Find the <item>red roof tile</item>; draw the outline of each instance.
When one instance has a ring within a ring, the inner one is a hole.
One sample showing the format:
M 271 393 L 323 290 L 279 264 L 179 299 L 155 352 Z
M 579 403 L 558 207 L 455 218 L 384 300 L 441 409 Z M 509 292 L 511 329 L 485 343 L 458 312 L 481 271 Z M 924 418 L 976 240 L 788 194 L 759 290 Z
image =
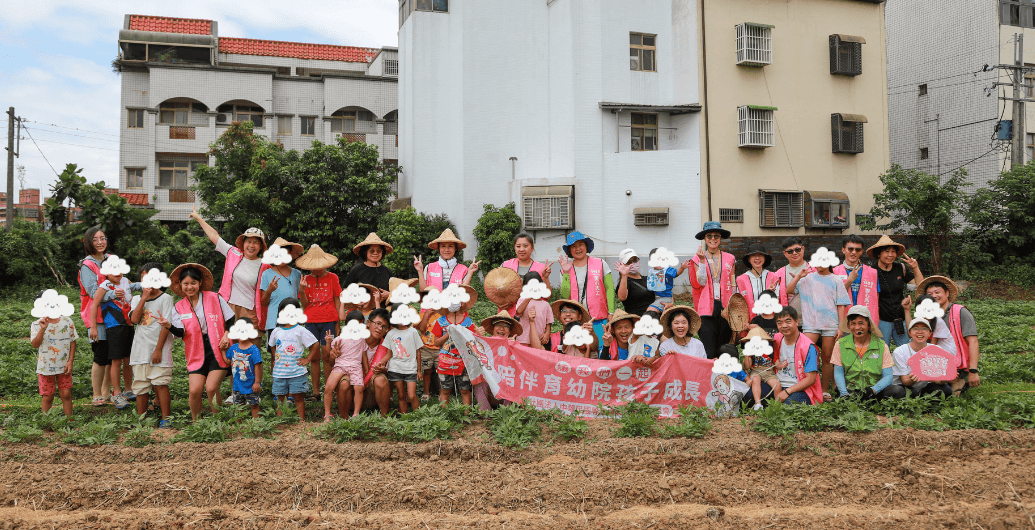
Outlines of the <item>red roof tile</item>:
M 188 34 L 211 35 L 211 20 L 178 18 L 155 16 L 130 15 L 130 30 Z
M 125 198 L 130 205 L 135 205 L 148 206 L 148 195 L 145 193 L 119 193 L 119 196 Z
M 368 62 L 373 59 L 380 50 L 376 48 L 368 48 L 322 44 L 299 43 L 278 41 L 223 37 L 219 39 L 219 48 L 221 52 L 248 55 L 286 57 L 305 59 L 330 60 L 350 62 Z

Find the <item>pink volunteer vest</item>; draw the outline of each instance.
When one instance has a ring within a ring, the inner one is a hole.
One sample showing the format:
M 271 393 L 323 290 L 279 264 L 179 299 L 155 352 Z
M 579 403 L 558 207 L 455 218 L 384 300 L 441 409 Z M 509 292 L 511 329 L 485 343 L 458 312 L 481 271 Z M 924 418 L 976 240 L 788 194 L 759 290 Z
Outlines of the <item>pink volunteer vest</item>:
M 695 255 L 692 259 L 695 268 L 690 275 L 693 303 L 700 316 L 712 316 L 714 295 L 712 289 L 710 265 L 706 262 L 703 266 L 706 270 L 706 276 L 710 279 L 703 284 L 698 283 L 696 271 L 702 266 L 699 256 Z M 734 255 L 721 251 L 722 270 L 720 274 L 720 300 L 724 308 L 727 304 L 732 294 L 732 280 L 736 261 Z
M 753 305 L 760 293 L 754 293 L 751 279 L 748 272 L 737 277 L 738 290 L 745 298 L 749 305 L 749 321 L 757 315 L 753 311 Z M 767 277 L 767 281 L 773 275 L 770 272 Z
M 863 266 L 857 305 L 862 305 L 868 308 L 872 316 L 875 323 L 879 324 L 877 273 L 875 268 L 864 265 Z M 848 273 L 842 263 L 833 269 L 834 274 L 847 278 Z M 851 294 L 850 286 L 847 291 Z
M 592 320 L 599 320 L 608 318 L 608 304 L 605 292 L 603 266 L 602 260 L 592 257 L 588 257 L 586 287 L 586 304 Z M 570 292 L 569 300 L 579 300 L 578 283 L 573 265 L 569 276 Z
M 960 357 L 960 364 L 957 368 L 964 369 L 969 369 L 969 345 L 963 335 L 960 320 L 962 310 L 964 306 L 957 304 L 952 304 L 950 308 L 951 316 L 950 333 L 957 346 L 957 351 Z
M 517 258 L 513 258 L 504 262 L 501 266 L 502 267 L 508 268 L 517 272 L 519 268 L 519 262 Z M 534 272 L 538 272 L 542 276 L 543 272 L 545 269 L 545 264 L 537 261 L 533 261 L 530 267 L 529 271 Z
M 82 283 L 81 275 L 78 279 L 80 287 L 80 297 L 81 309 L 80 314 L 86 328 L 92 328 L 92 322 L 89 322 L 89 308 L 92 301 L 92 297 L 86 290 Z M 94 272 L 97 277 L 97 284 L 98 286 L 105 281 L 106 277 L 100 273 L 100 267 L 92 260 L 86 257 L 81 263 L 81 265 L 86 265 L 90 270 Z M 102 312 L 98 311 L 96 323 L 103 323 L 103 317 Z M 104 254 L 105 260 L 109 254 Z
M 218 293 L 226 300 L 230 300 L 232 287 L 233 273 L 236 268 L 244 258 L 241 250 L 236 247 L 231 247 L 227 254 L 224 269 L 221 285 Z M 255 287 L 254 308 L 259 322 L 255 324 L 256 329 L 264 329 L 266 311 L 262 308 L 261 301 L 261 292 L 259 280 L 265 270 L 269 269 L 270 265 L 262 264 L 255 282 Z
M 204 354 L 203 335 L 201 331 L 200 324 L 188 299 L 184 298 L 175 304 L 175 308 L 180 316 L 184 329 L 185 353 L 188 371 L 198 370 L 204 363 Z M 225 357 L 221 355 L 218 345 L 224 333 L 224 321 L 218 295 L 210 291 L 203 291 L 201 294 L 209 341 L 213 352 L 221 367 L 228 367 Z
M 814 343 L 802 333 L 800 333 L 795 345 L 795 369 L 797 378 L 801 381 L 805 378 L 804 365 L 808 352 L 810 346 L 814 346 Z M 821 381 L 818 374 L 812 386 L 805 389 L 805 392 L 809 397 L 813 405 L 821 404 L 823 401 Z M 780 349 L 783 344 L 783 334 L 777 333 L 774 338 L 774 349 L 773 358 L 774 362 L 779 362 L 780 356 Z
M 426 279 L 426 284 L 442 291 L 443 287 L 442 275 L 443 271 L 437 260 L 428 265 L 428 274 Z M 449 281 L 450 285 L 455 284 L 461 284 L 468 271 L 468 267 L 458 262 L 451 274 Z

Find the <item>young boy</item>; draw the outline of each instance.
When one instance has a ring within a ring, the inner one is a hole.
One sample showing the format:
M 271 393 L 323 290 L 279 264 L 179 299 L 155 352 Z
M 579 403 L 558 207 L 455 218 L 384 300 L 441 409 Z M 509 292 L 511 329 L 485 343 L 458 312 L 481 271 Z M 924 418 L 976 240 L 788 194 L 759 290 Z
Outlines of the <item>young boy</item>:
M 294 298 L 285 298 L 279 303 L 277 315 L 277 327 L 272 330 L 267 345 L 274 349 L 275 356 L 272 370 L 273 386 L 273 394 L 282 404 L 289 394 L 295 404 L 300 421 L 305 421 L 305 394 L 311 390 L 306 366 L 319 356 L 319 341 L 305 327 L 298 325 L 306 321 L 299 301 Z M 310 354 L 305 355 L 306 348 Z
M 809 267 L 802 268 L 789 282 L 787 288 L 789 292 L 797 289 L 800 298 L 803 329 L 804 333 L 815 345 L 819 346 L 822 360 L 821 372 L 824 391 L 829 394 L 834 387 L 834 368 L 830 361 L 836 341 L 840 336 L 837 329 L 851 303 L 851 298 L 843 282 L 838 276 L 833 274 L 833 268 L 838 260 L 833 253 L 822 247 L 813 254 Z
M 237 319 L 228 332 L 229 339 L 237 339 L 237 343 L 232 345 L 225 354 L 232 367 L 232 403 L 239 405 L 249 405 L 253 419 L 259 417 L 260 400 L 259 393 L 261 389 L 262 373 L 262 362 L 261 351 L 253 342 L 253 337 L 257 338 L 258 334 L 251 319 L 246 317 L 242 317 Z M 304 413 L 300 413 L 300 418 L 304 419 Z
M 134 330 L 128 319 L 131 311 L 130 298 L 132 290 L 140 290 L 140 283 L 132 284 L 123 276 L 131 271 L 125 261 L 114 255 L 110 255 L 101 265 L 100 272 L 107 278 L 97 288 L 90 310 L 91 321 L 95 321 L 99 311 L 103 318 L 107 333 L 108 357 L 112 362 L 110 369 L 111 382 L 113 389 L 112 401 L 119 410 L 129 406 L 129 400 L 137 397 L 131 392 L 133 377 L 132 369 L 129 360 L 132 348 Z M 105 301 L 104 297 L 110 290 L 118 293 L 115 299 Z M 90 329 L 90 339 L 96 341 L 98 332 L 95 326 Z M 126 392 L 124 392 L 120 374 L 125 383 Z
M 390 354 L 388 361 L 386 375 L 389 383 L 393 384 L 399 395 L 399 410 L 401 414 L 408 413 L 407 400 L 414 411 L 419 407 L 419 400 L 416 393 L 417 383 L 424 376 L 420 371 L 418 352 L 423 345 L 421 334 L 404 317 L 404 313 L 417 313 L 404 304 L 393 304 L 390 322 L 394 326 L 385 336 L 382 345 L 389 350 Z
M 686 270 L 686 263 L 680 263 L 679 267 L 654 267 L 647 273 L 647 288 L 655 292 L 655 301 L 648 307 L 660 313 L 674 304 L 672 292 L 675 278 L 679 276 Z M 660 248 L 655 248 L 650 251 L 648 258 L 648 265 L 650 260 Z M 665 250 L 662 246 L 661 250 Z
M 144 265 L 140 271 L 141 284 L 148 286 L 143 288 L 141 295 L 134 296 L 131 303 L 133 310 L 129 320 L 136 326 L 129 360 L 133 375 L 132 391 L 137 397 L 137 415 L 147 413 L 150 392 L 152 387 L 162 416 L 157 428 L 167 428 L 171 426 L 167 419 L 170 413 L 171 401 L 169 389 L 173 371 L 172 340 L 167 340 L 174 322 L 181 327 L 180 318 L 175 309 L 173 297 L 165 292 L 166 287 L 157 287 L 159 278 L 148 278 L 149 274 L 160 275 L 160 264 L 152 262 Z M 157 346 L 163 344 L 162 349 Z
M 938 393 L 945 397 L 951 395 L 952 391 L 948 382 L 928 381 L 920 381 L 911 371 L 908 362 L 911 357 L 924 348 L 928 346 L 932 333 L 930 321 L 920 318 L 915 318 L 909 323 L 908 333 L 911 339 L 910 343 L 897 347 L 892 354 L 894 359 L 892 386 L 899 385 L 909 390 L 908 394 L 915 396 Z M 903 391 L 902 396 L 908 393 Z
M 305 254 L 296 260 L 296 266 L 311 272 L 300 280 L 299 296 L 307 319 L 304 327 L 320 340 L 321 357 L 309 365 L 314 392 L 318 392 L 322 388 L 320 375 L 329 376 L 333 363 L 330 353 L 330 346 L 327 336 L 339 334 L 338 324 L 341 305 L 340 295 L 342 290 L 337 275 L 326 270 L 337 263 L 338 258 L 323 251 L 320 246 L 313 244 Z
M 66 298 L 62 304 L 56 291 L 48 290 L 38 294 L 34 306 L 46 305 L 63 306 L 64 311 L 37 311 L 34 307 L 33 316 L 41 315 L 41 318 L 30 325 L 30 344 L 38 350 L 37 367 L 36 369 L 42 411 L 47 412 L 52 408 L 56 386 L 65 415 L 70 419 L 73 411 L 71 392 L 72 384 L 72 371 L 78 335 L 74 324 L 68 315 L 75 311 Z
M 432 332 L 433 325 L 442 315 L 439 311 L 431 310 L 424 310 L 420 321 L 417 326 L 417 329 L 421 334 L 423 345 L 420 350 L 420 359 L 423 384 L 423 393 L 420 399 L 422 401 L 428 401 L 430 397 L 432 381 L 432 374 L 436 369 L 439 352 L 439 348 L 435 346 L 435 342 L 436 338 Z
M 464 405 L 471 405 L 472 401 L 471 383 L 463 361 L 457 349 L 450 338 L 446 328 L 451 325 L 459 325 L 477 333 L 475 325 L 467 312 L 474 305 L 478 296 L 476 291 L 468 286 L 462 285 L 453 289 L 462 289 L 467 292 L 470 298 L 468 302 L 454 302 L 444 310 L 444 315 L 435 322 L 432 328 L 432 333 L 435 338 L 434 344 L 439 350 L 438 366 L 437 370 L 440 386 L 439 398 L 441 405 L 445 408 L 455 386 L 459 391 Z M 442 293 L 446 295 L 449 291 Z

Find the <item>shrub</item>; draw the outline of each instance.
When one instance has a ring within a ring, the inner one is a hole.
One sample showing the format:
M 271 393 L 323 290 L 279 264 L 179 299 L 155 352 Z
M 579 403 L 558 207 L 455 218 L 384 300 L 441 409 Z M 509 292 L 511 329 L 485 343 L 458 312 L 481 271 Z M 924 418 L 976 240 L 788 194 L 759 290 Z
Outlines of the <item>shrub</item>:
M 513 256 L 513 239 L 521 231 L 522 219 L 517 215 L 515 204 L 512 202 L 498 209 L 492 204 L 484 204 L 484 212 L 479 219 L 474 231 L 474 235 L 478 242 L 478 252 L 477 259 L 482 261 L 480 269 L 484 271 L 489 271 L 500 266 L 505 261 Z
M 456 228 L 445 214 L 434 215 L 418 212 L 411 207 L 401 209 L 383 214 L 380 218 L 377 229 L 378 235 L 393 246 L 393 252 L 384 258 L 384 262 L 399 278 L 413 278 L 417 276 L 416 270 L 413 266 L 413 256 L 424 256 L 424 263 L 426 264 L 438 259 L 438 253 L 428 248 L 428 243 L 436 238 L 447 228 L 455 232 Z M 463 250 L 457 252 L 457 259 L 462 260 Z

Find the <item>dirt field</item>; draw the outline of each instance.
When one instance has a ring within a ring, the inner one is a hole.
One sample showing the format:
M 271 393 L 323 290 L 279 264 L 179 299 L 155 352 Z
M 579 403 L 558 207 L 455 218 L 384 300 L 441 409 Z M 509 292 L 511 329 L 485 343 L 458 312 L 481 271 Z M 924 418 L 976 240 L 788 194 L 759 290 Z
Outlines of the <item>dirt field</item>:
M 218 445 L 178 444 L 135 449 L 117 445 L 98 447 L 17 444 L 0 446 L 0 528 L 185 528 L 381 528 L 385 529 L 486 528 L 509 529 L 538 528 L 975 528 L 994 529 L 1035 527 L 1034 431 L 995 432 L 983 431 L 928 432 L 884 429 L 870 434 L 818 433 L 785 440 L 751 432 L 737 420 L 725 420 L 703 440 L 609 439 L 605 428 L 595 425 L 591 442 L 535 446 L 523 451 L 508 450 L 486 440 L 484 427 L 470 427 L 459 440 L 423 444 L 383 443 L 332 444 L 314 440 L 298 425 L 273 440 L 240 440 Z

